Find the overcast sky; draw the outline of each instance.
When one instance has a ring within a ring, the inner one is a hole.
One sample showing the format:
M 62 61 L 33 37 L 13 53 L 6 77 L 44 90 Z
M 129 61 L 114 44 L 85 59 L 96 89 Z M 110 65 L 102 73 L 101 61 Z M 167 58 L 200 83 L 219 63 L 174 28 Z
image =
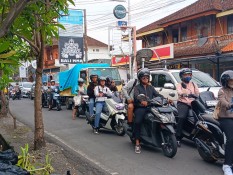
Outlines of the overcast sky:
M 108 26 L 112 26 L 116 25 L 117 20 L 113 14 L 113 9 L 116 5 L 121 4 L 125 6 L 128 10 L 128 0 L 125 2 L 116 2 L 112 0 L 74 0 L 76 7 L 70 6 L 70 8 L 81 9 L 86 9 L 87 17 L 87 35 L 92 37 L 105 43 L 108 43 Z M 132 26 L 136 26 L 137 29 L 139 29 L 170 14 L 183 8 L 184 7 L 190 5 L 198 0 L 130 0 L 130 6 L 131 22 Z M 125 21 L 129 21 L 127 16 L 121 20 Z M 123 0 L 118 0 L 121 1 Z

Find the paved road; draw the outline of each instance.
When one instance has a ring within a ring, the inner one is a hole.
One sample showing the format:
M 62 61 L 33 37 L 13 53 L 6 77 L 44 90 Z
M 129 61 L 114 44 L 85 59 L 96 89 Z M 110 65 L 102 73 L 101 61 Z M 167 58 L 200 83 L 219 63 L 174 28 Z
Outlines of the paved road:
M 160 149 L 154 149 L 143 146 L 141 155 L 135 154 L 132 144 L 127 136 L 118 136 L 111 132 L 107 131 L 101 132 L 100 135 L 94 135 L 90 126 L 86 124 L 85 119 L 76 118 L 78 119 L 72 121 L 71 111 L 66 110 L 64 106 L 62 111 L 49 111 L 46 107 L 43 111 L 44 121 L 46 133 L 47 133 L 55 137 L 77 152 L 93 162 L 97 165 L 111 174 L 132 175 L 222 175 L 221 166 L 221 162 L 213 164 L 209 164 L 203 161 L 199 156 L 193 144 L 187 140 L 182 143 L 182 147 L 178 149 L 177 155 L 172 159 L 165 157 Z M 19 120 L 31 126 L 34 126 L 34 109 L 33 101 L 26 99 L 21 100 L 10 101 L 10 106 L 13 113 L 18 116 Z

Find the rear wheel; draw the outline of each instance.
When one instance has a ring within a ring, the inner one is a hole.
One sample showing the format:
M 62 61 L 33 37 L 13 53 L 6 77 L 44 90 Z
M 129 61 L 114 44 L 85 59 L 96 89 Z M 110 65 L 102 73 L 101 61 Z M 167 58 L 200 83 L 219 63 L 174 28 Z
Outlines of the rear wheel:
M 204 152 L 203 149 L 202 150 L 199 146 L 198 148 L 197 146 L 198 152 L 201 158 L 205 161 L 209 163 L 213 163 L 217 161 L 217 160 L 212 157 Z
M 162 148 L 164 155 L 170 158 L 174 157 L 176 155 L 177 149 L 177 141 L 175 135 L 175 134 L 165 131 L 163 131 L 162 134 L 164 138 L 165 143 L 164 144 L 163 146 L 162 144 Z
M 118 124 L 116 125 L 115 130 L 117 134 L 117 135 L 122 136 L 126 135 L 125 134 L 125 130 L 123 126 L 123 123 L 124 121 L 120 119 L 119 121 L 118 119 Z

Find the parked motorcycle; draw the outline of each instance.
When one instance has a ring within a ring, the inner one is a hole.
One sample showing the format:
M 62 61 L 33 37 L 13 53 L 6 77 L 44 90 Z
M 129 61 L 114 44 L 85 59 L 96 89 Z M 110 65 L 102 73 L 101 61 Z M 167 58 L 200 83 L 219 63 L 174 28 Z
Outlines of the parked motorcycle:
M 89 97 L 88 95 L 77 95 L 79 96 L 75 96 L 74 99 L 74 105 L 78 107 L 77 109 L 76 116 L 77 117 L 81 117 L 81 115 L 85 115 L 87 110 L 88 110 L 88 105 L 87 105 Z
M 141 126 L 141 137 L 140 142 L 145 145 L 161 148 L 162 148 L 164 155 L 171 158 L 175 156 L 177 151 L 177 141 L 175 135 L 175 131 L 173 127 L 175 123 L 175 117 L 173 113 L 173 110 L 169 104 L 167 100 L 162 97 L 157 97 L 151 100 L 148 100 L 144 94 L 141 94 L 137 97 L 139 101 L 148 101 L 149 103 L 149 111 L 145 116 L 145 117 Z M 131 130 L 127 124 L 124 124 L 125 129 L 127 134 L 130 138 L 131 142 L 135 144 L 135 139 L 133 135 L 133 132 L 134 128 Z
M 105 110 L 104 108 L 101 114 L 99 127 L 102 128 L 110 130 L 114 130 L 117 134 L 117 135 L 121 136 L 125 135 L 125 131 L 123 125 L 125 118 L 126 114 L 125 103 L 124 105 L 123 100 L 120 99 L 120 94 L 117 92 L 116 91 L 112 97 L 105 100 L 106 106 Z M 91 116 L 90 115 L 88 111 L 86 111 L 86 119 L 90 125 L 94 128 L 95 115 Z
M 61 110 L 60 96 L 59 91 L 56 87 L 54 90 L 54 92 L 53 90 L 48 98 L 48 103 L 50 103 L 50 99 L 51 100 L 52 104 L 51 102 L 51 105 L 50 109 L 56 108 L 58 112 L 59 111 Z M 49 98 L 53 98 L 51 99 Z

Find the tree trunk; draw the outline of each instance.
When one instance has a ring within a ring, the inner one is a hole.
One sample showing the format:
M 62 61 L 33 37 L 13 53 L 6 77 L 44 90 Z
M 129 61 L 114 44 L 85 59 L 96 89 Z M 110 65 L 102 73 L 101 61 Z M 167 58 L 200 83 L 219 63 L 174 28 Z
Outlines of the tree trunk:
M 1 90 L 0 93 L 0 99 L 1 105 L 0 103 L 1 108 L 0 115 L 1 119 L 3 117 L 6 117 L 8 112 L 8 103 L 5 95 L 3 90 Z
M 44 47 L 43 40 L 41 40 L 41 51 L 37 58 L 37 62 L 36 77 L 35 91 L 34 106 L 35 125 L 34 140 L 34 149 L 37 150 L 45 146 L 46 146 L 45 140 L 44 137 L 44 128 L 42 111 L 41 98 L 42 77 L 43 65 L 44 51 Z

